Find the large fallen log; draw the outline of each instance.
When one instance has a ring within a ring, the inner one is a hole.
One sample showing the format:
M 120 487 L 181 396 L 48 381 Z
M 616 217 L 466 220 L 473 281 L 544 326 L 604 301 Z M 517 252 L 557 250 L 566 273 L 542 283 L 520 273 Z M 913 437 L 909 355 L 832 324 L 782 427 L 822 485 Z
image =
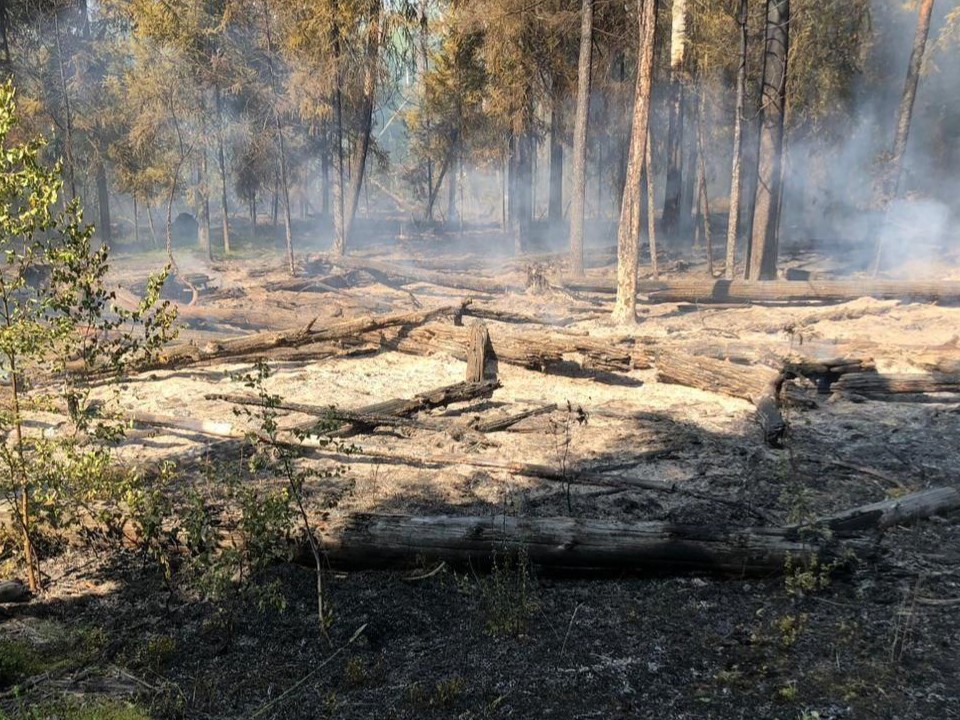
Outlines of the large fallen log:
M 861 395 L 876 397 L 905 394 L 946 393 L 960 393 L 960 375 L 933 373 L 884 374 L 867 372 L 843 375 L 832 387 L 837 392 L 849 392 Z
M 638 293 L 652 300 L 677 302 L 716 303 L 742 302 L 753 303 L 811 301 L 832 302 L 853 300 L 862 297 L 871 297 L 879 299 L 911 299 L 929 301 L 960 301 L 960 281 L 909 281 L 872 279 L 791 281 L 787 280 L 756 281 L 692 278 L 692 279 L 638 281 Z M 615 281 L 593 279 L 582 282 L 573 280 L 566 281 L 565 285 L 568 289 L 592 292 L 616 292 Z
M 587 370 L 626 372 L 642 363 L 643 357 L 634 358 L 631 349 L 618 347 L 589 337 L 554 333 L 533 332 L 515 333 L 502 328 L 489 328 L 493 348 L 499 361 L 541 371 L 548 371 L 564 364 L 574 363 Z M 448 325 L 432 324 L 413 329 L 397 338 L 393 344 L 399 351 L 419 355 L 426 355 L 438 352 L 445 352 L 461 360 L 467 360 L 470 329 Z
M 355 514 L 317 528 L 325 556 L 334 566 L 361 567 L 383 567 L 421 563 L 424 559 L 445 561 L 457 565 L 489 565 L 493 557 L 521 553 L 533 566 L 554 571 L 596 571 L 681 573 L 690 572 L 730 575 L 768 575 L 783 572 L 788 557 L 798 563 L 815 556 L 819 562 L 847 564 L 851 556 L 866 556 L 870 547 L 853 541 L 840 542 L 827 539 L 800 541 L 793 530 L 777 528 L 732 528 L 702 525 L 680 525 L 662 522 L 631 522 L 567 517 L 520 518 L 509 516 L 463 517 L 447 516 L 415 517 L 395 515 Z
M 320 327 L 315 327 L 315 320 L 299 328 L 261 333 L 205 343 L 202 347 L 188 343 L 166 347 L 155 357 L 136 366 L 134 370 L 140 371 L 177 368 L 207 361 L 253 356 L 280 348 L 295 348 L 310 344 L 353 338 L 361 334 L 392 327 L 415 326 L 443 316 L 451 316 L 460 312 L 463 305 L 450 305 L 424 311 L 365 316 Z M 67 364 L 67 370 L 71 372 L 82 372 L 86 369 L 81 361 Z
M 780 411 L 778 396 L 784 375 L 778 370 L 761 365 L 745 366 L 719 360 L 674 352 L 661 352 L 656 361 L 658 378 L 662 381 L 686 386 L 748 400 L 755 405 L 765 441 L 775 447 L 779 444 L 786 429 L 786 424 Z
M 870 530 L 883 530 L 899 524 L 907 524 L 936 515 L 943 515 L 960 509 L 960 491 L 950 487 L 939 487 L 906 495 L 896 498 L 861 506 L 819 519 L 812 524 L 827 527 L 835 533 L 860 533 Z
M 372 270 L 394 278 L 398 278 L 413 282 L 422 282 L 450 288 L 493 294 L 498 294 L 513 291 L 522 291 L 523 287 L 506 285 L 498 281 L 473 275 L 440 272 L 393 263 L 343 256 L 322 258 L 324 264 L 352 270 Z

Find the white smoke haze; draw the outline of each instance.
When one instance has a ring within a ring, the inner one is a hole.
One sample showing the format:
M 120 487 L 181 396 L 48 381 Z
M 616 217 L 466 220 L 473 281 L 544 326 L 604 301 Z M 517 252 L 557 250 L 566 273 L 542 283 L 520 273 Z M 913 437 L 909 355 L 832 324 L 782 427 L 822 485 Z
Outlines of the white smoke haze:
M 911 277 L 942 274 L 942 261 L 960 246 L 960 74 L 955 47 L 935 44 L 954 3 L 942 2 L 936 6 L 905 159 L 900 194 L 881 225 L 875 205 L 875 182 L 890 147 L 917 19 L 916 9 L 895 0 L 875 0 L 869 27 L 876 36 L 862 57 L 863 72 L 853 82 L 850 112 L 813 131 L 796 129 L 787 135 L 780 237 L 783 251 L 802 248 L 837 256 L 844 271 L 865 271 L 873 258 L 878 228 L 882 227 L 886 274 Z M 422 221 L 423 202 L 403 176 L 414 162 L 404 115 L 418 99 L 413 64 L 386 72 L 374 114 L 374 141 L 349 246 L 355 249 L 394 243 L 412 253 L 422 253 L 430 242 L 453 254 L 474 254 L 482 265 L 496 270 L 514 253 L 514 228 L 504 226 L 504 184 L 502 164 L 486 150 L 482 158 L 466 147 L 463 164 L 450 171 L 436 197 L 433 224 Z M 595 86 L 588 137 L 585 244 L 587 249 L 614 244 L 626 147 L 622 90 L 633 86 L 629 57 L 621 86 L 615 93 L 608 84 Z M 287 142 L 294 235 L 298 252 L 328 249 L 333 238 L 329 193 L 323 184 L 316 136 L 291 132 Z M 704 78 L 706 95 L 705 153 L 716 257 L 721 257 L 729 194 L 734 89 L 729 78 Z M 539 136 L 533 166 L 533 229 L 527 251 L 562 251 L 567 243 L 572 167 L 571 129 L 575 97 L 563 106 L 563 221 L 549 225 L 549 111 L 538 111 Z M 282 208 L 274 224 L 275 185 L 271 144 L 253 182 L 257 185 L 258 243 L 280 250 L 283 243 Z M 651 121 L 653 147 L 655 208 L 663 210 L 667 144 L 666 73 L 662 62 L 656 76 Z M 238 248 L 253 245 L 248 205 L 231 176 L 228 189 L 231 228 Z M 113 224 L 123 244 L 132 245 L 133 209 L 129 196 L 112 191 Z M 89 164 L 77 164 L 77 180 L 90 220 L 95 220 L 96 182 Z M 207 178 L 211 200 L 211 232 L 215 245 L 220 241 L 218 181 L 213 162 Z M 227 168 L 233 174 L 248 126 L 227 135 Z M 197 214 L 188 169 L 173 212 Z M 94 105 L 88 85 L 71 85 L 73 111 L 78 116 Z M 686 252 L 693 241 L 688 220 L 685 234 L 675 242 L 660 238 L 664 254 Z M 241 98 L 227 98 L 224 111 L 230 121 L 240 121 L 248 111 Z M 24 51 L 44 55 L 40 46 L 53 35 L 52 21 L 30 35 L 35 44 Z M 140 247 L 153 248 L 144 201 L 139 204 Z M 151 204 L 158 240 L 163 243 L 164 208 L 160 196 Z M 691 155 L 684 153 L 684 208 L 691 208 Z M 750 171 L 749 143 L 757 136 L 754 123 L 745 126 L 746 150 L 745 175 Z M 62 152 L 62 132 L 53 122 L 43 131 L 54 139 L 54 150 Z M 53 89 L 26 84 L 21 93 L 41 95 Z M 688 111 L 685 131 L 688 143 L 694 127 L 692 106 Z M 100 12 L 98 3 L 87 3 L 92 18 Z M 204 129 L 196 125 L 187 131 L 201 137 Z M 115 186 L 116 172 L 108 167 L 108 179 Z M 741 214 L 741 246 L 745 217 Z M 186 239 L 178 247 L 192 248 Z

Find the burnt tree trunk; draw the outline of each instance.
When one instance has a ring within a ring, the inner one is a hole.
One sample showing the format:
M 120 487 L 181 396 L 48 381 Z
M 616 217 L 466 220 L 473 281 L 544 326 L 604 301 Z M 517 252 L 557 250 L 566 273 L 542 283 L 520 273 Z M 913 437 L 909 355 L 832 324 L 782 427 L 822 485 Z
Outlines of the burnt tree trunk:
M 578 66 L 578 82 L 573 151 L 573 173 L 572 204 L 570 218 L 570 236 L 571 272 L 574 277 L 582 277 L 584 273 L 583 252 L 583 229 L 585 212 L 587 135 L 591 89 L 593 16 L 593 0 L 582 0 L 580 48 Z
M 783 141 L 789 38 L 790 0 L 767 0 L 766 32 L 762 82 L 759 147 L 756 194 L 748 270 L 750 279 L 770 280 L 775 279 L 778 251 L 779 212 L 781 192 Z
M 344 218 L 345 222 L 344 236 L 348 239 L 356 214 L 364 178 L 371 137 L 381 42 L 381 18 L 382 10 L 380 0 L 375 0 L 372 7 L 373 16 L 370 20 L 370 27 L 366 41 L 366 45 L 361 118 L 358 141 L 355 145 L 351 166 L 350 184 Z
M 733 280 L 735 270 L 736 250 L 742 183 L 741 175 L 743 150 L 743 122 L 745 111 L 746 74 L 748 41 L 747 29 L 748 11 L 748 0 L 739 0 L 738 20 L 740 35 L 740 54 L 737 77 L 735 117 L 734 121 L 733 156 L 731 174 L 731 183 L 726 241 L 725 269 L 724 274 L 725 278 Z
M 682 191 L 684 108 L 684 79 L 685 61 L 688 38 L 687 25 L 687 0 L 674 0 L 672 11 L 671 46 L 671 72 L 668 103 L 669 117 L 667 151 L 667 168 L 664 201 L 661 228 L 669 243 L 679 232 L 679 226 Z
M 640 28 L 641 50 L 638 54 L 637 81 L 626 182 L 624 187 L 618 234 L 617 300 L 613 312 L 613 321 L 623 324 L 636 324 L 636 292 L 639 242 L 638 223 L 634 222 L 634 216 L 640 212 L 638 199 L 642 170 L 644 164 L 650 108 L 657 12 L 658 0 L 637 0 Z

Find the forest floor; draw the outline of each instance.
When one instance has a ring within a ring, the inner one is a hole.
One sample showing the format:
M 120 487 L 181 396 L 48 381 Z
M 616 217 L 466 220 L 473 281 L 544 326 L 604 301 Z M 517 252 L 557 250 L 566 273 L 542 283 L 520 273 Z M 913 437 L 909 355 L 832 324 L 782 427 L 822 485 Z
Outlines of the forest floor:
M 333 621 L 325 634 L 317 626 L 315 573 L 296 564 L 276 564 L 254 581 L 279 590 L 284 607 L 260 608 L 252 597 L 231 608 L 228 619 L 205 603 L 173 601 L 160 571 L 134 552 L 67 548 L 44 564 L 48 590 L 28 604 L 0 607 L 0 717 L 22 718 L 821 718 L 960 718 L 960 526 L 955 515 L 890 529 L 879 540 L 881 558 L 801 592 L 787 572 L 773 577 L 649 576 L 627 571 L 591 578 L 543 574 L 521 558 L 504 558 L 489 572 L 424 563 L 419 570 L 327 572 L 325 590 Z M 343 472 L 307 486 L 310 511 L 318 519 L 358 512 L 465 515 L 563 516 L 746 527 L 829 513 L 932 486 L 960 487 L 960 396 L 945 394 L 894 402 L 808 392 L 808 409 L 785 409 L 789 429 L 781 449 L 766 446 L 748 401 L 658 381 L 655 368 L 618 373 L 545 373 L 500 363 L 501 386 L 489 400 L 422 413 L 419 418 L 461 424 L 556 402 L 558 409 L 489 436 L 484 444 L 424 427 L 383 430 L 350 439 L 365 451 L 519 461 L 580 470 L 617 470 L 624 478 L 666 480 L 704 497 L 636 489 L 572 486 L 457 463 L 440 468 L 348 458 Z M 485 306 L 543 319 L 516 332 L 557 332 L 621 342 L 626 334 L 653 347 L 707 342 L 827 356 L 838 347 L 864 347 L 880 372 L 916 372 L 916 357 L 932 349 L 957 348 L 960 307 L 862 298 L 843 303 L 719 307 L 682 303 L 640 304 L 639 325 L 629 333 L 609 323 L 610 298 L 551 289 L 482 297 Z M 395 288 L 364 277 L 328 292 L 270 290 L 286 276 L 277 261 L 195 261 L 189 267 L 212 278 L 199 307 L 250 308 L 325 323 L 371 313 L 437 306 L 479 295 L 421 283 Z M 414 394 L 463 380 L 465 364 L 444 353 L 422 356 L 382 352 L 274 365 L 265 389 L 289 401 L 350 408 Z M 230 404 L 204 395 L 244 391 L 235 375 L 251 371 L 251 362 L 236 362 L 143 373 L 119 387 L 118 403 L 125 409 L 243 424 Z M 461 248 L 441 256 L 426 243 L 364 248 L 360 255 L 524 283 L 528 265 Z M 135 434 L 116 450 L 120 461 L 147 464 L 208 456 L 223 464 L 241 463 L 206 436 L 157 428 Z M 211 323 L 183 331 L 198 341 L 250 331 Z M 113 271 L 128 286 L 143 278 L 143 261 L 120 257 Z M 826 259 L 798 253 L 789 263 L 809 269 L 830 269 Z M 700 264 L 669 265 L 671 278 L 705 273 Z M 590 277 L 613 277 L 609 266 L 589 269 Z M 284 426 L 308 419 L 292 412 L 280 420 Z M 201 488 L 212 481 L 201 474 L 186 479 Z M 330 469 L 332 463 L 311 459 L 314 469 Z M 543 258 L 548 275 L 558 268 Z

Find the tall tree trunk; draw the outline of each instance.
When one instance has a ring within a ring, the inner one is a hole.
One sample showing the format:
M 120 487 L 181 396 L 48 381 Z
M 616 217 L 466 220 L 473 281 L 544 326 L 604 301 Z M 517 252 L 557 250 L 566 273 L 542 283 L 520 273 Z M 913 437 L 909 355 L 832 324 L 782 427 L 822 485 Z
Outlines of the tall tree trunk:
M 647 200 L 648 244 L 651 261 L 651 270 L 653 279 L 659 279 L 657 251 L 657 239 L 654 177 L 651 133 L 648 124 L 645 159 L 645 175 L 646 185 L 645 192 Z
M 333 214 L 334 226 L 334 241 L 332 250 L 334 255 L 344 255 L 346 250 L 347 236 L 346 238 L 344 197 L 345 191 L 343 136 L 342 95 L 338 79 L 334 94 L 334 100 L 333 104 L 334 116 L 333 162 L 334 176 L 332 187 L 334 210 Z M 341 53 L 335 48 L 335 54 L 339 58 Z
M 425 80 L 429 67 L 429 35 L 428 0 L 418 0 L 418 22 L 419 28 L 415 58 L 417 75 L 420 97 L 424 99 L 426 94 L 425 85 Z M 428 198 L 435 198 L 434 183 L 434 168 L 432 159 L 428 155 L 426 159 L 426 184 L 428 192 Z M 429 200 L 427 207 L 427 213 L 424 218 L 429 221 L 433 221 L 433 200 Z M 431 131 L 430 117 L 426 116 L 422 118 L 425 132 L 429 135 Z
M 682 178 L 683 170 L 683 146 L 685 62 L 688 39 L 687 22 L 687 0 L 674 0 L 672 10 L 671 45 L 671 73 L 668 104 L 669 114 L 666 183 L 661 228 L 668 240 L 677 236 L 680 230 L 681 201 L 683 186 Z
M 2 46 L 4 70 L 9 73 L 11 69 L 11 58 L 8 35 L 8 17 L 7 0 L 2 0 L 0 3 L 0 43 Z
M 453 143 L 445 155 L 442 164 L 434 182 L 429 187 L 429 193 L 425 210 L 424 217 L 432 221 L 434 208 L 439 192 L 441 186 L 454 156 L 455 143 Z
M 906 150 L 914 105 L 929 31 L 934 0 L 922 0 L 919 8 L 918 21 L 899 110 L 893 147 L 888 165 L 885 182 L 881 183 L 882 196 L 878 199 L 884 215 L 889 205 L 899 194 L 904 155 Z M 879 273 L 882 264 L 884 219 L 876 234 L 877 243 L 873 270 L 875 275 Z
M 156 230 L 152 210 L 152 206 L 148 199 L 146 206 L 149 228 L 150 229 L 153 246 L 155 248 L 159 248 L 159 241 Z
M 573 152 L 573 174 L 572 203 L 570 224 L 571 271 L 574 277 L 584 276 L 583 253 L 583 236 L 585 209 L 587 135 L 591 89 L 592 59 L 593 0 L 582 0 L 580 47 L 578 66 L 578 83 Z
M 321 153 L 321 204 L 320 215 L 325 218 L 329 216 L 330 208 L 330 134 L 329 129 L 324 122 L 323 136 L 324 144 Z
M 72 116 L 63 55 L 61 33 L 59 21 L 59 11 L 55 10 L 53 14 L 54 19 L 55 37 L 57 52 L 57 62 L 64 109 L 65 150 L 67 169 L 67 176 L 69 180 L 70 200 L 77 196 L 72 128 Z
M 134 237 L 135 245 L 139 250 L 140 244 L 139 208 L 137 195 L 133 193 L 132 199 L 133 203 L 134 223 Z
M 97 193 L 98 209 L 99 221 L 98 234 L 102 243 L 110 247 L 112 241 L 111 222 L 109 190 L 105 166 L 102 161 L 98 160 L 95 169 L 95 178 Z
M 748 41 L 747 29 L 748 13 L 748 0 L 739 0 L 738 19 L 740 34 L 740 54 L 737 78 L 731 183 L 726 241 L 725 279 L 734 279 L 736 252 L 736 243 L 739 221 L 739 214 L 742 183 L 741 174 L 743 149 L 742 132 L 745 109 L 746 73 Z
M 371 139 L 373 113 L 376 91 L 376 81 L 379 61 L 381 40 L 381 0 L 375 0 L 373 7 L 373 14 L 366 44 L 366 59 L 364 71 L 363 94 L 361 112 L 361 123 L 358 142 L 354 145 L 354 154 L 352 158 L 350 184 L 345 219 L 346 223 L 344 234 L 349 239 L 350 229 L 355 218 L 365 173 L 365 167 Z
M 285 241 L 288 269 L 291 275 L 295 275 L 295 265 L 293 248 L 290 200 L 283 129 L 280 114 L 278 110 L 275 114 L 275 121 L 277 134 L 279 155 L 278 154 L 280 187 L 284 214 Z
M 213 259 L 210 237 L 210 207 L 207 180 L 207 159 L 205 149 L 201 148 L 197 171 L 197 202 L 196 215 L 198 226 L 198 246 L 208 259 Z
M 452 224 L 456 222 L 458 211 L 456 200 L 457 194 L 458 173 L 456 166 L 456 158 L 454 154 L 454 158 L 450 161 L 453 165 L 448 173 L 447 192 L 447 199 L 446 222 L 448 226 L 452 226 Z
M 231 250 L 228 215 L 228 194 L 227 183 L 228 179 L 225 158 L 225 153 L 223 131 L 223 119 L 221 91 L 219 85 L 215 85 L 214 89 L 215 95 L 215 105 L 217 116 L 217 159 L 221 190 L 221 218 L 224 253 L 228 256 Z
M 749 265 L 750 279 L 775 280 L 778 250 L 779 211 L 781 188 L 781 171 L 789 39 L 790 0 L 767 0 L 766 32 L 763 71 L 762 100 L 756 197 Z
M 256 190 L 250 193 L 249 202 L 249 207 L 251 227 L 251 236 L 255 241 L 257 237 L 257 211 Z
M 703 135 L 703 130 L 705 114 L 705 88 L 701 87 L 697 123 L 698 166 L 697 170 L 699 178 L 698 183 L 700 190 L 701 214 L 702 218 L 706 250 L 708 274 L 713 277 L 713 249 L 710 222 L 710 211 L 706 172 L 705 151 Z
M 554 78 L 551 102 L 551 120 L 549 141 L 550 161 L 549 169 L 548 218 L 548 224 L 552 231 L 558 228 L 562 222 L 563 210 L 563 147 L 561 139 L 562 129 L 562 107 L 563 101 L 558 81 Z
M 532 222 L 532 194 L 532 166 L 533 140 L 530 131 L 524 131 L 513 138 L 513 151 L 510 166 L 511 173 L 509 194 L 511 222 L 514 233 L 515 253 L 522 254 L 528 246 Z
M 614 321 L 623 324 L 635 324 L 639 234 L 632 220 L 634 214 L 639 215 L 638 194 L 645 155 L 649 116 L 657 16 L 657 0 L 637 0 L 641 47 L 638 56 L 637 83 L 626 181 L 624 189 L 618 234 L 618 279 L 616 303 L 613 312 Z

